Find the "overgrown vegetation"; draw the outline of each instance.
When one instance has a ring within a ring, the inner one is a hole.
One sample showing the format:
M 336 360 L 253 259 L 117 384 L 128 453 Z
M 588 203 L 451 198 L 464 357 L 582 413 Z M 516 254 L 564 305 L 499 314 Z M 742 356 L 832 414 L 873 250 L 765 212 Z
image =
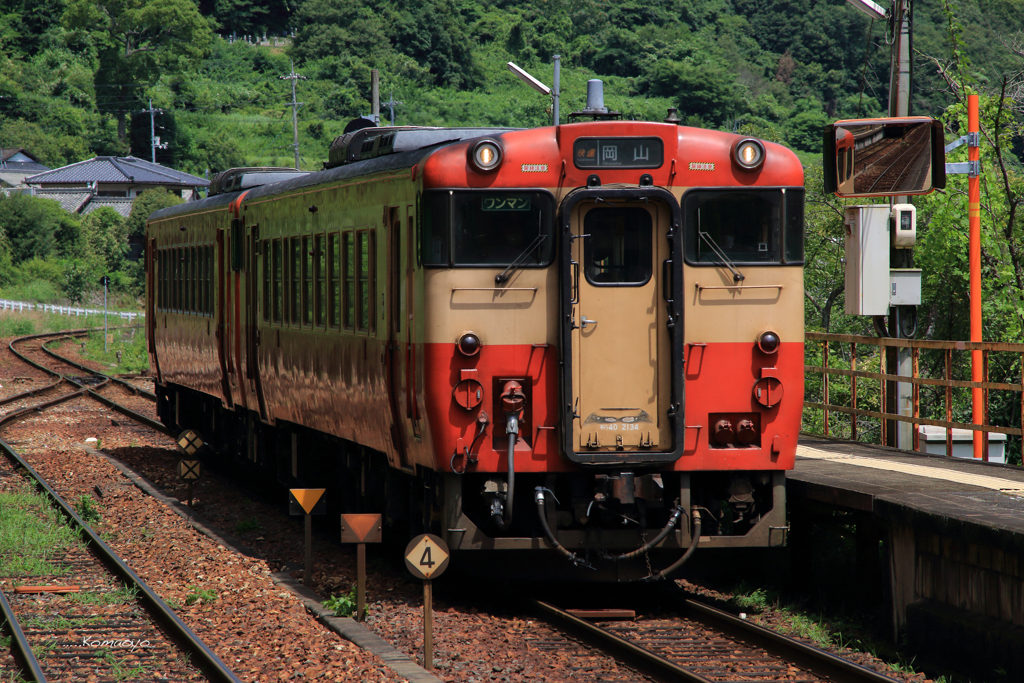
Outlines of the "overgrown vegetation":
M 19 490 L 0 494 L 0 576 L 28 576 L 62 574 L 67 573 L 67 568 L 54 561 L 61 556 L 70 548 L 80 545 L 81 541 L 75 531 L 68 527 L 57 510 L 50 506 L 47 497 L 26 484 Z
M 95 361 L 105 366 L 106 371 L 117 374 L 142 372 L 150 367 L 144 329 L 111 329 L 109 342 L 105 344 L 102 330 L 95 330 L 90 333 L 85 344 L 85 348 L 81 355 L 85 358 Z M 121 324 L 118 320 L 114 324 Z
M 63 596 L 66 600 L 81 604 L 103 606 L 121 604 L 125 604 L 133 602 L 137 599 L 138 589 L 134 587 L 122 586 L 112 591 L 104 593 L 94 592 L 90 592 L 70 593 Z
M 90 525 L 102 521 L 101 509 L 93 498 L 87 494 L 81 494 L 73 505 L 75 510 L 83 521 Z

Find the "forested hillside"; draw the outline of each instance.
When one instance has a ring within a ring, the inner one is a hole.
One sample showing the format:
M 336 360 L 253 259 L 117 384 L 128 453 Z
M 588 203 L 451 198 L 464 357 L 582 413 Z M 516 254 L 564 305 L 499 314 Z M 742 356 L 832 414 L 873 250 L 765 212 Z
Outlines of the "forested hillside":
M 504 66 L 511 59 L 550 84 L 552 54 L 562 55 L 563 115 L 583 105 L 587 78 L 604 78 L 607 104 L 630 118 L 660 120 L 675 106 L 686 123 L 742 132 L 789 145 L 802 155 L 808 182 L 806 299 L 808 328 L 871 334 L 871 322 L 843 315 L 842 202 L 822 194 L 819 149 L 822 124 L 837 118 L 882 115 L 887 109 L 889 68 L 888 27 L 837 0 L 269 0 L 21 0 L 6 0 L 0 15 L 0 147 L 26 147 L 44 163 L 54 167 L 100 154 L 128 154 L 149 158 L 150 100 L 156 109 L 156 132 L 167 147 L 157 152 L 157 161 L 199 175 L 241 165 L 293 165 L 290 81 L 282 79 L 294 68 L 304 79 L 297 82 L 301 167 L 317 170 L 348 119 L 370 112 L 370 69 L 380 69 L 382 100 L 394 96 L 397 124 L 537 126 L 548 122 L 548 100 L 521 84 Z M 1020 31 L 1024 0 L 914 0 L 913 113 L 942 117 L 951 140 L 965 127 L 964 94 L 970 90 L 983 94 L 983 206 L 986 339 L 1024 340 L 1024 236 L 1020 216 L 1024 186 L 1020 172 L 1024 45 Z M 111 214 L 83 221 L 25 201 L 0 200 L 0 284 L 40 296 L 80 296 L 98 272 L 116 271 L 121 290 L 139 292 L 137 266 L 126 264 L 111 231 L 141 230 L 142 210 L 126 226 Z M 920 236 L 915 258 L 924 271 L 926 301 L 920 310 L 919 335 L 958 340 L 967 337 L 966 178 L 951 177 L 948 189 L 917 200 Z M 992 367 L 993 377 L 1020 378 L 1019 360 Z M 171 200 L 165 197 L 146 200 L 145 211 Z M 1007 402 L 1001 409 L 1009 415 L 1020 405 Z M 949 161 L 967 157 L 963 147 Z

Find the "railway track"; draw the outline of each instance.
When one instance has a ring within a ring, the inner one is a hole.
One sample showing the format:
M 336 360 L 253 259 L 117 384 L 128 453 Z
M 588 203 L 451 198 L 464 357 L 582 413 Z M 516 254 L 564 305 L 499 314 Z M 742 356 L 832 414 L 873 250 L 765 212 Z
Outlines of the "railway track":
M 706 604 L 687 598 L 672 596 L 673 605 L 678 607 L 679 616 L 653 618 L 634 621 L 590 620 L 580 618 L 547 602 L 536 600 L 534 605 L 547 621 L 575 637 L 610 654 L 645 678 L 657 681 L 691 683 L 765 681 L 792 683 L 892 683 L 896 680 L 846 660 L 833 654 L 740 619 Z M 560 647 L 558 639 L 548 638 L 537 641 L 549 650 L 556 650 Z
M 41 682 L 48 680 L 121 680 L 128 678 L 174 681 L 239 681 L 233 672 L 111 548 L 36 470 L 2 439 L 0 448 L 7 460 L 0 471 L 0 491 L 24 490 L 26 478 L 49 499 L 62 518 L 82 539 L 81 545 L 73 543 L 46 559 L 53 570 L 0 577 L 0 603 L 23 679 Z M 86 368 L 45 348 L 45 341 L 67 333 L 28 336 L 12 341 L 8 347 L 16 356 L 51 377 L 48 384 L 0 400 L 0 404 L 9 404 L 59 390 L 65 382 L 71 385 L 71 391 L 8 412 L 0 418 L 0 430 L 15 419 L 84 396 L 95 398 L 112 408 L 155 429 L 164 430 L 160 424 L 99 392 L 115 385 L 139 394 L 147 394 L 131 385 Z M 68 376 L 31 358 L 15 345 L 42 339 L 41 350 L 54 360 L 89 374 L 85 377 Z M 86 334 L 83 329 L 69 334 Z

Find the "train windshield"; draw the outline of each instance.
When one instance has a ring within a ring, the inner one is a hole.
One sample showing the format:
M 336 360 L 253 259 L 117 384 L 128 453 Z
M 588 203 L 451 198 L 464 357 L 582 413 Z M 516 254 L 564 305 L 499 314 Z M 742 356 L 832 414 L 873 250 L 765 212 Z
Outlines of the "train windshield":
M 754 190 L 738 189 L 694 190 L 685 194 L 683 210 L 686 220 L 686 260 L 692 264 L 723 265 L 723 255 L 731 262 L 738 264 L 794 264 L 803 262 L 803 224 L 804 190 L 800 188 Z M 720 254 L 711 245 L 717 246 Z
M 549 265 L 553 259 L 555 239 L 553 228 L 554 204 L 551 194 L 541 191 L 433 191 L 424 193 L 422 204 L 422 229 L 421 244 L 423 264 L 429 266 L 458 266 L 505 267 L 515 262 L 525 268 Z

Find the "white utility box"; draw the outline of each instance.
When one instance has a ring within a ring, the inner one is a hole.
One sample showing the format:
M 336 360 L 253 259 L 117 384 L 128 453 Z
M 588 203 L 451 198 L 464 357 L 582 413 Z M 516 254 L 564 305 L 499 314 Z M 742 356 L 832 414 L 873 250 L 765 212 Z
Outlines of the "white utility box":
M 924 453 L 940 455 L 946 455 L 946 428 L 927 425 L 919 425 L 919 451 Z M 973 439 L 975 434 L 974 430 L 958 429 L 952 429 L 952 453 L 954 457 L 966 459 L 973 459 Z M 1005 447 L 1007 435 L 1000 433 L 988 433 L 988 448 L 989 462 L 1000 463 L 1005 463 Z
M 890 280 L 889 255 L 890 241 L 889 237 L 890 207 L 886 205 L 860 205 L 846 207 L 844 216 L 845 236 L 845 312 L 849 315 L 887 315 L 889 310 L 891 285 Z
M 892 214 L 894 227 L 893 238 L 893 245 L 899 248 L 913 248 L 916 244 L 916 208 L 910 204 L 895 204 L 892 208 Z
M 917 306 L 921 304 L 921 287 L 922 269 L 890 269 L 890 298 L 889 303 L 894 306 L 899 305 Z

